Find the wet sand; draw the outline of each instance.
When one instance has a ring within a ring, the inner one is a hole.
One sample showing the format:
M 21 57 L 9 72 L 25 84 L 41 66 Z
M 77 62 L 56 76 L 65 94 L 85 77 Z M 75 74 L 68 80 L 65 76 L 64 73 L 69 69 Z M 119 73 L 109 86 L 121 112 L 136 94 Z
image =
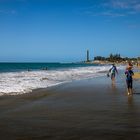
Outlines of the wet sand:
M 87 80 L 77 81 L 57 86 L 52 88 L 34 91 L 33 93 L 15 96 L 4 96 L 0 97 L 0 138 L 3 140 L 69 140 L 116 140 L 120 139 L 125 140 L 140 140 L 140 89 L 139 85 L 140 81 L 134 81 L 135 94 L 132 96 L 127 96 L 126 91 L 125 81 L 122 79 L 117 80 L 115 86 L 112 86 L 109 78 L 104 77 L 100 78 L 96 78 Z

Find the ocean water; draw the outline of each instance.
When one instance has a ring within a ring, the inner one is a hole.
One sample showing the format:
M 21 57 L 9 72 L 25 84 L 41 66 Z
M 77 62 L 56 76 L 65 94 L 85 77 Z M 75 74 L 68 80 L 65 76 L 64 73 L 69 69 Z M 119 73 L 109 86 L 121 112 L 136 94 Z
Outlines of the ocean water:
M 110 67 L 109 65 L 102 65 L 90 64 L 70 63 L 0 63 L 0 95 L 14 95 L 26 93 L 30 92 L 35 89 L 41 88 L 45 88 L 72 81 L 74 80 L 78 80 L 92 78 L 106 75 L 107 72 Z M 123 68 L 120 65 L 119 69 Z

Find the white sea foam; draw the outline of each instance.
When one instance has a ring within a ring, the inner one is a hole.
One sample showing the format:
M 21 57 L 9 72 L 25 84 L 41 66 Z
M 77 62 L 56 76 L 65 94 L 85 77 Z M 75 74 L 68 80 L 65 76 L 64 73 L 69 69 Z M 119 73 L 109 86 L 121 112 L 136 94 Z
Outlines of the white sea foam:
M 0 95 L 12 95 L 21 94 L 25 93 L 30 92 L 34 89 L 42 88 L 46 88 L 52 86 L 67 82 L 74 80 L 86 79 L 87 78 L 92 78 L 105 75 L 106 71 L 108 70 L 110 66 L 92 66 L 88 67 L 83 67 L 59 70 L 42 71 L 18 72 L 0 73 Z M 120 68 L 121 70 L 121 67 Z

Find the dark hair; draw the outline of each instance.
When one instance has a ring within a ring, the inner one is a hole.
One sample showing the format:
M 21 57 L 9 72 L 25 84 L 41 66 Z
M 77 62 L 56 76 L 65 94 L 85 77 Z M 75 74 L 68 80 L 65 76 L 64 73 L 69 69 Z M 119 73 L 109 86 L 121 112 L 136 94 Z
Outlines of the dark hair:
M 128 64 L 129 66 L 133 66 L 131 62 L 129 60 Z

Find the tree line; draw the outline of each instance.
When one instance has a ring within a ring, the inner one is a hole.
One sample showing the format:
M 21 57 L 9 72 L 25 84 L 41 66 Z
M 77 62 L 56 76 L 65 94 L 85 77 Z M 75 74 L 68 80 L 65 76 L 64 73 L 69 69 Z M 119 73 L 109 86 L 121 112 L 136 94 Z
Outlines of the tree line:
M 98 56 L 94 57 L 94 60 L 105 61 L 111 61 L 109 62 L 117 61 L 119 62 L 124 61 L 135 61 L 140 60 L 140 57 L 134 58 L 125 57 L 121 57 L 121 55 L 119 54 L 112 54 L 112 53 L 108 56 L 110 57 L 106 57 Z

